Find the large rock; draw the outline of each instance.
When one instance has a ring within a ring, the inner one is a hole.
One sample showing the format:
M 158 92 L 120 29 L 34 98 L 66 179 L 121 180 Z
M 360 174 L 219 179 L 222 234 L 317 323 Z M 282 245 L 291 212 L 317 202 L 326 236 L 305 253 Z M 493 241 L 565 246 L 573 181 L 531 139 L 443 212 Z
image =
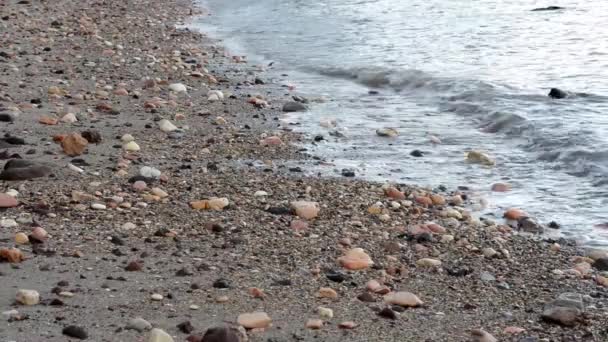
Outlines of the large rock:
M 543 320 L 565 326 L 575 326 L 584 310 L 584 304 L 582 295 L 575 293 L 562 293 L 557 299 L 545 306 L 545 308 L 541 316 Z
M 12 159 L 7 162 L 4 166 L 4 170 L 0 174 L 0 180 L 13 181 L 17 181 L 26 180 L 48 176 L 51 172 L 51 168 L 44 164 L 32 161 L 25 160 L 19 159 Z
M 29 306 L 38 304 L 40 301 L 40 296 L 38 292 L 34 290 L 19 289 L 16 295 L 16 298 L 17 302 L 23 305 L 27 305 Z
M 307 108 L 304 104 L 297 102 L 289 102 L 285 103 L 282 110 L 285 112 L 294 112 L 305 111 L 308 109 Z
M 535 220 L 529 217 L 524 217 L 520 219 L 519 219 L 517 223 L 518 229 L 524 232 L 538 234 L 543 233 L 544 229 L 542 225 L 540 224 Z
M 0 193 L 0 208 L 8 208 L 15 207 L 18 205 L 18 201 L 13 197 L 3 193 Z
M 174 342 L 174 339 L 168 334 L 164 331 L 156 328 L 151 330 L 148 340 L 148 342 Z
M 233 329 L 226 327 L 212 327 L 207 330 L 202 339 L 201 342 L 240 342 L 240 339 L 237 333 Z
M 603 257 L 596 259 L 592 266 L 598 270 L 601 271 L 608 271 L 608 255 L 607 257 Z
M 572 326 L 576 325 L 579 317 L 582 313 L 580 309 L 568 307 L 551 307 L 544 310 L 542 314 L 542 319 L 548 322 L 559 324 L 565 326 Z

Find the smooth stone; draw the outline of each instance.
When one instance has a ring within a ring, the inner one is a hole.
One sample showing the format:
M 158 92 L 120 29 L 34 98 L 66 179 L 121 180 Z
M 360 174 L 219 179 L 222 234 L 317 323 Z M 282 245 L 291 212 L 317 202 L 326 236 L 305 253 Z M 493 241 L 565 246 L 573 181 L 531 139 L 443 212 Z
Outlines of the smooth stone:
M 16 244 L 20 245 L 27 244 L 29 243 L 29 239 L 27 235 L 24 233 L 20 232 L 16 234 L 14 239 Z
M 62 332 L 65 335 L 70 337 L 79 339 L 83 340 L 88 338 L 88 334 L 86 330 L 83 328 L 78 326 L 72 325 L 64 328 Z
M 580 309 L 569 307 L 551 307 L 544 310 L 541 316 L 543 320 L 553 323 L 559 324 L 565 326 L 572 326 L 576 325 L 579 317 L 582 313 Z
M 303 104 L 299 102 L 292 101 L 284 104 L 282 109 L 284 113 L 285 112 L 293 112 L 306 111 L 308 108 Z
M 390 293 L 384 296 L 384 300 L 387 304 L 403 306 L 404 307 L 417 307 L 423 305 L 423 302 L 415 295 L 412 293 L 403 291 L 401 292 L 396 292 Z
M 344 256 L 338 258 L 338 263 L 343 267 L 349 270 L 362 270 L 368 268 L 374 264 L 370 256 L 361 248 L 354 248 L 347 251 Z
M 543 232 L 544 230 L 543 226 L 541 225 L 533 219 L 529 217 L 523 217 L 517 221 L 517 228 L 524 232 L 538 234 Z
M 491 166 L 495 165 L 495 161 L 488 155 L 482 152 L 473 150 L 467 153 L 466 156 L 467 161 L 474 163 L 483 164 L 481 165 Z
M 317 309 L 319 316 L 326 319 L 330 319 L 333 318 L 334 314 L 332 309 L 323 307 L 318 307 Z
M 252 313 L 245 313 L 238 316 L 237 321 L 238 324 L 248 329 L 266 328 L 270 325 L 272 321 L 270 317 L 264 312 L 254 312 Z
M 0 208 L 8 208 L 15 207 L 18 205 L 18 201 L 13 197 L 5 194 L 4 193 L 0 193 Z
M 168 86 L 169 90 L 176 93 L 186 93 L 187 91 L 187 87 L 183 84 L 179 83 L 175 83 Z
M 161 130 L 162 131 L 167 133 L 172 132 L 178 129 L 178 127 L 176 126 L 168 120 L 167 119 L 163 119 L 158 122 L 159 127 Z
M 0 180 L 15 181 L 23 180 L 27 180 L 35 178 L 45 177 L 51 173 L 51 168 L 44 164 L 33 161 L 28 160 L 16 159 L 12 159 L 7 162 L 4 166 L 4 170 L 0 174 Z
M 321 329 L 323 325 L 323 321 L 320 319 L 309 319 L 306 324 L 306 328 L 310 329 L 315 330 Z
M 157 293 L 153 294 L 152 294 L 150 298 L 151 298 L 151 300 L 155 301 L 159 301 L 163 300 L 164 297 L 160 294 Z
M 147 342 L 174 342 L 174 339 L 168 334 L 164 331 L 160 329 L 156 328 L 152 329 L 148 338 Z
M 40 301 L 40 296 L 38 292 L 34 290 L 19 289 L 16 295 L 16 298 L 17 302 L 23 305 L 27 305 L 29 306 L 38 304 Z
M 126 326 L 126 330 L 127 329 L 135 330 L 141 332 L 146 331 L 152 329 L 152 324 L 140 317 L 136 317 L 136 318 L 130 320 Z
M 212 327 L 207 330 L 202 338 L 201 342 L 240 342 L 240 339 L 236 332 L 232 329 L 227 327 Z
M 440 260 L 429 258 L 424 258 L 417 261 L 416 264 L 417 267 L 423 267 L 430 268 L 437 267 L 441 266 L 442 262 Z
M 495 276 L 490 273 L 491 272 L 483 271 L 485 272 L 481 272 L 480 277 L 481 280 L 485 282 L 491 282 L 496 281 L 496 280 Z
M 105 210 L 106 208 L 107 207 L 103 204 L 99 203 L 92 203 L 91 206 L 92 209 L 97 210 Z
M 153 168 L 149 166 L 142 166 L 139 171 L 139 175 L 146 178 L 157 179 L 161 178 L 161 171 L 157 169 Z
M 493 336 L 489 333 L 484 330 L 480 329 L 475 329 L 471 331 L 471 333 L 476 341 L 474 342 L 497 342 L 498 340 Z
M 317 297 L 321 298 L 325 298 L 334 299 L 338 298 L 338 294 L 337 293 L 334 289 L 326 287 L 323 287 L 322 289 L 321 287 L 317 293 Z
M 301 218 L 309 220 L 317 217 L 320 211 L 320 207 L 317 202 L 305 201 L 295 201 L 291 202 L 291 206 L 294 210 L 297 216 Z
M 17 226 L 18 225 L 16 221 L 13 219 L 1 219 L 0 222 L 0 227 L 5 228 L 13 228 Z
M 135 152 L 140 151 L 140 147 L 135 141 L 131 141 L 123 145 L 123 149 L 130 152 Z
M 124 143 L 128 143 L 134 141 L 135 139 L 132 135 L 127 133 L 128 134 L 124 134 L 121 138 L 121 141 Z

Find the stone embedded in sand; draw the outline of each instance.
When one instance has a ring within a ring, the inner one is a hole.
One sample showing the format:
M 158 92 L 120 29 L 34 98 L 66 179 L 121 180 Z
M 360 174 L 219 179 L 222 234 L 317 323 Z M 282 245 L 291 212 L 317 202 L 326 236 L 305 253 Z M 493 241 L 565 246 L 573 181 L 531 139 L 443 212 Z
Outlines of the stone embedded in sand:
M 172 132 L 178 129 L 178 127 L 176 126 L 168 120 L 167 119 L 163 119 L 158 122 L 158 123 L 160 130 L 166 133 Z
M 249 288 L 248 293 L 254 298 L 263 298 L 265 297 L 265 293 L 261 289 L 254 287 L 253 288 Z
M 207 100 L 210 102 L 214 102 L 222 100 L 224 100 L 224 93 L 218 90 L 210 90 L 207 94 Z
M 36 227 L 32 230 L 31 237 L 34 239 L 38 242 L 43 242 L 47 240 L 48 238 L 48 232 L 44 229 L 41 227 Z
M 260 145 L 265 146 L 275 146 L 283 144 L 283 143 L 280 137 L 274 136 L 270 136 L 272 137 L 263 138 L 265 139 L 260 140 Z
M 163 295 L 156 293 L 155 293 L 150 296 L 150 297 L 151 300 L 156 301 L 162 301 L 164 297 L 163 296 Z
M 84 340 L 88 338 L 88 333 L 83 327 L 72 325 L 66 327 L 62 330 L 62 334 L 74 338 Z
M 141 332 L 149 330 L 153 329 L 152 328 L 152 324 L 140 317 L 137 317 L 132 319 L 127 323 L 126 328 L 126 329 L 135 330 Z
M 199 342 L 240 342 L 241 340 L 235 330 L 227 327 L 212 327 L 207 330 Z
M 175 93 L 186 93 L 187 91 L 187 87 L 183 84 L 179 83 L 175 83 L 168 86 L 169 90 Z
M 57 125 L 58 123 L 58 119 L 46 116 L 43 116 L 39 118 L 38 122 L 45 125 Z
M 132 184 L 132 188 L 136 191 L 143 191 L 147 188 L 147 184 L 143 181 L 139 180 L 141 181 L 137 181 Z
M 8 208 L 15 207 L 18 205 L 18 201 L 13 197 L 5 194 L 4 193 L 0 193 L 0 208 Z
M 474 336 L 476 341 L 477 342 L 497 342 L 498 340 L 493 336 L 487 332 L 481 329 L 475 329 L 471 331 L 472 336 Z
M 78 121 L 76 115 L 72 113 L 67 113 L 61 118 L 61 122 L 66 123 L 74 123 Z
M 417 307 L 423 305 L 423 302 L 415 295 L 412 293 L 403 291 L 401 292 L 396 292 L 390 293 L 384 296 L 384 300 L 387 304 L 403 306 L 404 307 Z
M 444 227 L 438 224 L 431 222 L 426 224 L 425 223 L 425 227 L 433 233 L 438 234 L 444 234 L 448 231 Z
M 505 183 L 496 183 L 491 186 L 491 190 L 495 192 L 507 192 L 511 190 L 511 186 L 509 184 Z
M 383 286 L 376 280 L 372 279 L 373 280 L 369 280 L 366 284 L 366 287 L 368 291 L 375 292 Z
M 344 329 L 353 329 L 357 327 L 358 326 L 355 322 L 351 321 L 344 321 L 346 322 L 341 322 L 338 326 L 339 328 Z
M 291 202 L 291 206 L 294 211 L 298 217 L 309 220 L 314 218 L 318 216 L 320 209 L 318 202 L 306 201 L 295 201 Z
M 165 198 L 169 196 L 167 192 L 166 192 L 160 188 L 156 187 L 155 187 L 151 189 L 151 192 L 152 194 L 161 198 Z
M 118 96 L 125 96 L 129 95 L 128 91 L 126 89 L 122 88 L 117 88 L 113 93 Z
M 40 296 L 38 292 L 34 290 L 21 289 L 17 291 L 16 298 L 16 299 L 19 304 L 31 306 L 31 305 L 35 305 L 39 303 L 40 301 Z
M 483 164 L 481 165 L 491 166 L 495 165 L 495 161 L 486 154 L 482 152 L 473 150 L 467 153 L 466 156 L 467 161 L 474 163 Z
M 226 198 L 216 198 L 214 197 L 207 200 L 203 200 L 190 202 L 191 208 L 198 210 L 213 210 L 220 211 L 229 205 L 229 200 Z
M 98 130 L 89 129 L 82 132 L 81 135 L 84 138 L 90 143 L 94 143 L 96 144 L 102 141 L 102 137 Z
M 148 338 L 147 342 L 174 342 L 174 339 L 168 334 L 164 331 L 160 329 L 156 328 L 152 329 Z
M 416 266 L 419 267 L 428 268 L 432 268 L 441 266 L 442 262 L 440 260 L 429 258 L 424 258 L 417 261 L 416 262 Z
M 61 141 L 61 145 L 63 149 L 64 153 L 65 153 L 69 156 L 77 156 L 82 154 L 88 145 L 88 141 L 81 136 L 81 135 L 77 133 L 73 133 L 68 135 Z
M 27 244 L 29 243 L 29 239 L 27 235 L 25 233 L 21 232 L 20 232 L 16 234 L 14 239 L 16 244 L 20 245 Z
M 548 322 L 559 324 L 565 326 L 574 326 L 577 322 L 582 313 L 580 309 L 573 307 L 565 307 L 558 306 L 554 307 L 551 307 L 544 310 L 541 316 L 542 319 Z
M 526 329 L 520 327 L 512 326 L 507 326 L 503 331 L 504 334 L 519 334 L 526 331 Z
M 306 328 L 310 329 L 315 330 L 321 329 L 323 325 L 323 321 L 320 319 L 309 319 L 306 324 Z
M 91 206 L 92 209 L 97 210 L 105 210 L 106 208 L 107 207 L 103 204 L 99 203 L 92 203 Z
M 0 260 L 5 260 L 9 262 L 10 263 L 19 263 L 26 259 L 25 258 L 22 252 L 17 248 L 3 248 L 1 249 L 0 250 Z
M 403 200 L 406 198 L 405 194 L 394 187 L 387 187 L 384 191 L 385 195 L 390 198 L 397 200 Z
M 507 219 L 512 220 L 519 220 L 523 218 L 529 216 L 523 210 L 515 208 L 511 208 L 506 211 L 505 212 L 503 216 Z
M 333 318 L 334 314 L 332 309 L 323 307 L 319 307 L 318 306 L 317 311 L 320 317 L 327 319 L 329 319 Z
M 392 128 L 382 128 L 376 130 L 376 134 L 381 137 L 397 137 L 399 134 L 397 130 Z
M 308 223 L 302 220 L 297 219 L 292 221 L 291 220 L 290 226 L 294 231 L 298 232 L 306 230 L 308 227 Z
M 270 317 L 264 312 L 254 312 L 252 313 L 244 313 L 238 316 L 237 323 L 245 328 L 250 329 L 261 329 L 269 327 L 272 321 Z
M 338 295 L 336 291 L 332 289 L 327 287 L 323 287 L 322 289 L 321 287 L 317 293 L 317 297 L 322 298 L 336 299 L 338 296 Z
M 131 152 L 135 152 L 140 151 L 140 148 L 138 144 L 134 141 L 131 141 L 123 145 L 123 149 L 126 151 Z
M 361 248 L 354 248 L 347 251 L 344 256 L 338 258 L 338 263 L 343 267 L 349 270 L 360 270 L 368 268 L 373 264 L 373 262 L 369 255 Z

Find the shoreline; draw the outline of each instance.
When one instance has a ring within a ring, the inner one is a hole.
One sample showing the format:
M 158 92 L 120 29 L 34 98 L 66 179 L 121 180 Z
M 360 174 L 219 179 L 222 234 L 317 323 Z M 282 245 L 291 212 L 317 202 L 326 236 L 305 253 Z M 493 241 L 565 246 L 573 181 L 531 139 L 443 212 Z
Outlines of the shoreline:
M 14 341 L 65 341 L 65 328 L 72 325 L 84 330 L 90 341 L 150 341 L 151 327 L 163 330 L 177 341 L 194 340 L 212 326 L 232 325 L 239 336 L 250 323 L 244 313 L 264 312 L 273 320 L 258 319 L 245 334 L 249 341 L 550 341 L 608 340 L 608 283 L 602 275 L 604 252 L 584 257 L 578 247 L 565 240 L 551 241 L 517 234 L 505 224 L 474 219 L 463 206 L 466 193 L 450 192 L 437 193 L 401 183 L 388 190 L 382 184 L 350 179 L 302 177 L 285 169 L 281 161 L 308 158 L 291 143 L 302 136 L 279 129 L 283 105 L 295 94 L 255 82 L 265 76 L 237 59 L 227 57 L 223 49 L 200 33 L 174 28 L 199 11 L 191 0 L 140 0 L 118 5 L 104 1 L 84 0 L 77 3 L 61 0 L 46 5 L 10 0 L 0 7 L 0 29 L 10 35 L 0 35 L 0 113 L 10 115 L 13 121 L 0 123 L 3 132 L 24 140 L 24 145 L 7 138 L 3 151 L 40 164 L 25 167 L 46 173 L 44 177 L 18 181 L 3 181 L 3 204 L 0 249 L 17 248 L 24 256 L 0 264 L 0 310 L 3 314 L 0 335 Z M 14 304 L 18 288 L 38 291 L 40 302 L 33 305 Z M 394 293 L 413 293 L 418 301 L 396 299 Z M 262 172 L 252 165 L 234 163 L 255 160 L 267 165 Z M 19 231 L 29 235 L 27 244 L 15 244 Z M 579 295 L 555 302 L 560 295 L 574 292 Z M 13 171 L 24 177 L 24 169 Z

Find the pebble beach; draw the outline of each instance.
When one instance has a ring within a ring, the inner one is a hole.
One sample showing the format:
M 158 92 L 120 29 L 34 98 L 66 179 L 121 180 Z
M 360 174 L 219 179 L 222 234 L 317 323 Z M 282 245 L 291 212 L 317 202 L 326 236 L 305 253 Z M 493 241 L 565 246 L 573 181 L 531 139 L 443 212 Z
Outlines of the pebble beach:
M 296 89 L 267 81 L 263 66 L 251 65 L 244 56 L 232 56 L 218 42 L 187 28 L 188 22 L 205 11 L 190 0 L 74 1 L 8 0 L 0 4 L 0 156 L 4 165 L 0 177 L 0 336 L 2 341 L 32 342 L 53 341 L 231 342 L 344 341 L 608 341 L 608 252 L 584 248 L 557 236 L 559 222 L 545 226 L 526 214 L 525 206 L 509 209 L 497 220 L 479 219 L 473 209 L 473 196 L 467 187 L 427 189 L 407 184 L 366 182 L 349 176 L 330 178 L 303 176 L 296 164 L 320 160 L 302 147 L 314 141 L 283 124 L 281 118 L 288 112 L 303 112 L 315 102 L 299 95 Z M 493 162 L 484 154 L 469 154 L 469 162 L 484 168 Z M 495 191 L 509 191 L 508 184 L 494 184 Z M 393 132 L 379 132 L 389 140 Z

